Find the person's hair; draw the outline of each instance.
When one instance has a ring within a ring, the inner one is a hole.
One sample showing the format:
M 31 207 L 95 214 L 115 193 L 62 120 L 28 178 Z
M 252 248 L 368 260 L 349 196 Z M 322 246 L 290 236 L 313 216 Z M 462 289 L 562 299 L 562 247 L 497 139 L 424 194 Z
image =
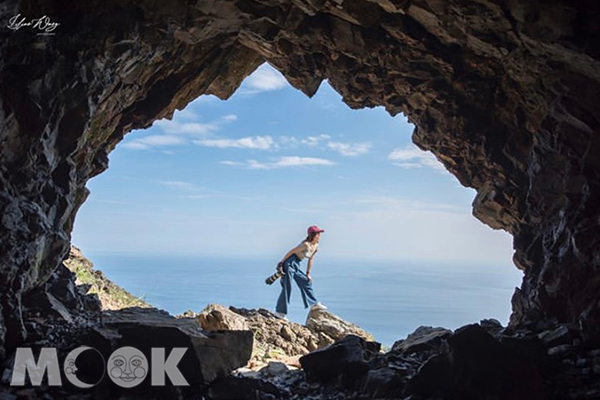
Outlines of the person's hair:
M 308 235 L 304 241 L 304 242 L 308 242 L 312 243 L 312 242 L 317 234 L 317 232 L 313 232 L 309 234 Z

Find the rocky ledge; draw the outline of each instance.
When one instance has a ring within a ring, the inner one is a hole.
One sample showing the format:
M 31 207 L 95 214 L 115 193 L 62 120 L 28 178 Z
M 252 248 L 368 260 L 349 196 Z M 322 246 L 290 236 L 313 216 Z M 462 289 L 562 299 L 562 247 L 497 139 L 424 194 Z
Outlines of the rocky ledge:
M 232 330 L 251 330 L 254 335 L 254 343 L 252 357 L 247 367 L 255 370 L 260 368 L 272 361 L 280 361 L 292 366 L 299 367 L 299 357 L 317 349 L 327 346 L 351 334 L 359 336 L 367 340 L 374 340 L 373 336 L 361 328 L 345 320 L 326 310 L 310 310 L 305 325 L 287 321 L 276 317 L 270 310 L 260 309 L 226 308 L 220 305 L 210 304 L 197 317 L 203 329 L 207 331 Z
M 295 369 L 278 362 L 272 362 L 258 371 L 239 370 L 231 375 L 219 378 L 208 388 L 207 397 L 212 400 L 229 399 L 402 399 L 406 400 L 473 399 L 530 400 L 571 399 L 600 399 L 600 349 L 583 346 L 578 330 L 565 325 L 551 326 L 538 333 L 504 327 L 496 320 L 484 320 L 479 323 L 462 327 L 453 332 L 443 328 L 420 327 L 406 338 L 395 343 L 389 352 L 381 352 L 379 344 L 351 334 L 332 344 L 303 356 L 299 360 L 302 369 Z
M 107 278 L 102 271 L 95 269 L 93 263 L 83 255 L 80 249 L 71 244 L 69 254 L 62 264 L 76 275 L 75 284 L 78 290 L 85 294 L 97 296 L 101 310 L 116 310 L 128 307 L 153 307 L 141 298 L 133 295 Z
M 600 349 L 586 345 L 577 327 L 566 324 L 540 324 L 537 330 L 502 326 L 498 321 L 491 319 L 462 327 L 453 332 L 446 328 L 421 326 L 405 338 L 397 341 L 386 353 L 369 333 L 327 311 L 313 310 L 309 314 L 305 325 L 283 321 L 266 310 L 250 310 L 210 305 L 196 316 L 204 328 L 210 330 L 251 329 L 255 339 L 252 359 L 248 365 L 212 382 L 206 393 L 207 399 L 423 399 L 562 399 L 600 399 Z

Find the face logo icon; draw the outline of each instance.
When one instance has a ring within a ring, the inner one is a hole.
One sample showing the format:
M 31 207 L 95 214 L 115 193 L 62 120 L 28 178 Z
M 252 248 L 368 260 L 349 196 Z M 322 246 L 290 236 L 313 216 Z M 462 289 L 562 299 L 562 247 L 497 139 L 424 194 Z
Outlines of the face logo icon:
M 77 371 L 77 368 L 75 364 L 75 359 L 71 358 L 72 359 L 68 359 L 64 367 L 64 371 L 66 374 L 70 374 L 75 375 Z
M 112 381 L 120 386 L 128 388 L 136 386 L 143 381 L 147 374 L 148 368 L 148 361 L 142 352 L 135 348 L 131 347 L 122 347 L 113 353 L 110 358 L 108 364 L 109 375 Z

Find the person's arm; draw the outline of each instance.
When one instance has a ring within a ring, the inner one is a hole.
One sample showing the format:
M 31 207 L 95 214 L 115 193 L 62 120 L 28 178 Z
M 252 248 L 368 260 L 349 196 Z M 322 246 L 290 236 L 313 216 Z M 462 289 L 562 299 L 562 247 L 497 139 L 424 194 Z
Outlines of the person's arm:
M 308 259 L 307 269 L 307 273 L 306 274 L 310 281 L 313 278 L 310 276 L 310 272 L 312 268 L 313 260 L 313 259 L 316 254 L 318 250 L 318 249 L 314 251 L 314 252 Z
M 281 263 L 282 263 L 289 257 L 293 254 L 297 252 L 295 251 L 303 245 L 304 244 L 300 244 L 289 251 L 280 262 Z

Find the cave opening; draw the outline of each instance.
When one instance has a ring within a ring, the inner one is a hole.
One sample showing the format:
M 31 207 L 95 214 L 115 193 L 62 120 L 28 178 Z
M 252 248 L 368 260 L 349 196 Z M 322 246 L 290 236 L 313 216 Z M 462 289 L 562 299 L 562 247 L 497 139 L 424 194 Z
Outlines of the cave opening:
M 352 110 L 343 103 L 340 95 L 325 81 L 311 99 L 293 88 L 278 71 L 265 63 L 246 79 L 233 96 L 224 102 L 213 96 L 201 96 L 168 120 L 159 120 L 150 128 L 130 133 L 111 153 L 111 168 L 88 183 L 91 194 L 75 221 L 72 241 L 118 284 L 175 315 L 188 310 L 198 312 L 211 302 L 236 307 L 273 309 L 280 286 L 266 287 L 263 282 L 276 263 L 309 224 L 327 227 L 314 268 L 315 288 L 331 311 L 366 328 L 388 347 L 422 325 L 452 328 L 494 317 L 506 326 L 510 312 L 510 297 L 523 276 L 511 263 L 512 245 L 510 234 L 490 229 L 471 216 L 471 204 L 475 191 L 464 188 L 431 153 L 422 151 L 409 140 L 414 127 L 403 115 L 390 116 L 382 107 Z M 303 324 L 305 315 L 297 289 L 293 289 L 290 318 Z
M 463 185 L 477 190 L 472 212 L 485 224 L 508 231 L 514 237 L 514 265 L 524 273 L 523 282 L 512 298 L 511 326 L 504 332 L 497 332 L 496 355 L 511 347 L 532 357 L 542 375 L 547 396 L 531 396 L 522 379 L 536 383 L 531 374 L 513 368 L 513 375 L 473 387 L 469 384 L 483 381 L 453 374 L 436 374 L 438 366 L 453 372 L 489 370 L 489 359 L 466 347 L 466 357 L 436 357 L 436 364 L 401 377 L 391 370 L 383 373 L 404 383 L 424 371 L 450 379 L 441 381 L 423 379 L 419 396 L 445 398 L 449 388 L 452 398 L 569 398 L 598 397 L 598 347 L 600 343 L 599 271 L 600 137 L 599 2 L 575 2 L 415 1 L 295 0 L 290 2 L 266 1 L 83 2 L 78 4 L 8 0 L 1 11 L 4 24 L 0 73 L 0 224 L 0 362 L 6 367 L 18 346 L 52 336 L 58 341 L 70 342 L 67 313 L 82 310 L 61 263 L 68 252 L 75 215 L 87 196 L 86 182 L 106 169 L 108 156 L 129 131 L 148 127 L 154 121 L 167 117 L 204 93 L 228 99 L 244 78 L 266 60 L 284 74 L 292 86 L 311 96 L 325 78 L 351 108 L 382 106 L 392 114 L 404 112 L 417 127 L 411 139 L 419 148 L 430 150 Z M 45 15 L 60 24 L 55 32 L 37 32 L 33 19 Z M 457 352 L 478 327 L 452 337 Z M 57 325 L 39 324 L 36 318 L 46 310 L 53 313 Z M 520 397 L 505 393 L 521 381 Z M 19 15 L 31 24 L 13 24 Z M 462 387 L 448 387 L 449 382 L 462 383 Z M 506 357 L 494 365 L 507 366 Z

